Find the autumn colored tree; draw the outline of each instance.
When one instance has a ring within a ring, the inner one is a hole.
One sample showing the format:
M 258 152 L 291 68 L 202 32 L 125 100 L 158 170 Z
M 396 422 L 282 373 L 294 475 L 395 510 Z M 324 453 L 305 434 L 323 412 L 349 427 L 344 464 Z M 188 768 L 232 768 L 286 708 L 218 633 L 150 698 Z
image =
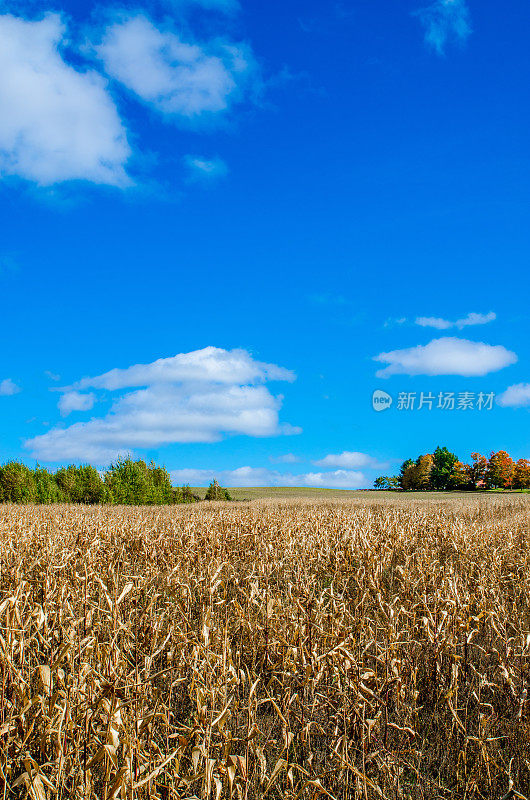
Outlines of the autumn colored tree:
M 497 452 L 492 452 L 489 459 L 486 474 L 486 485 L 490 488 L 501 488 L 508 489 L 512 487 L 514 476 L 515 464 L 507 452 L 502 450 Z
M 451 473 L 449 484 L 449 488 L 463 490 L 471 489 L 475 487 L 471 476 L 472 467 L 459 461 L 454 464 L 452 475 Z
M 432 473 L 434 465 L 434 459 L 432 455 L 428 454 L 417 457 L 415 469 L 415 474 L 414 476 L 416 485 L 414 488 L 421 490 L 427 490 L 430 486 Z
M 430 480 L 433 463 L 433 456 L 429 454 L 419 456 L 415 462 L 411 460 L 404 462 L 401 470 L 400 481 L 401 487 L 406 490 L 425 490 L 430 488 Z
M 413 474 L 413 469 L 415 466 L 415 461 L 411 459 L 406 459 L 401 466 L 399 476 L 399 485 L 404 489 L 409 489 Z
M 410 462 L 402 471 L 400 478 L 400 484 L 402 489 L 407 490 L 412 490 L 417 488 L 416 481 L 416 466 L 415 462 Z
M 522 489 L 530 489 L 530 460 L 522 458 L 516 462 L 514 470 L 513 481 L 513 488 Z
M 488 459 L 477 451 L 471 454 L 472 463 L 470 466 L 470 478 L 473 485 L 476 489 L 480 486 L 485 485 L 488 466 Z

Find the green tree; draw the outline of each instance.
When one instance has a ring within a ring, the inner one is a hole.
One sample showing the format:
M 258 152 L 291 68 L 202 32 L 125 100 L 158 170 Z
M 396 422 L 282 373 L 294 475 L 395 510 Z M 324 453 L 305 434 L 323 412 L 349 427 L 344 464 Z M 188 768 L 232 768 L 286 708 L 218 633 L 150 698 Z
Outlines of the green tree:
M 142 460 L 134 461 L 130 458 L 119 459 L 111 465 L 105 474 L 105 485 L 108 489 L 110 502 L 120 505 L 145 505 L 152 502 L 151 482 L 147 465 Z
M 449 451 L 446 447 L 442 447 L 438 446 L 433 455 L 433 462 L 430 479 L 432 487 L 437 490 L 446 490 L 451 488 L 451 478 L 455 465 L 458 460 L 457 456 Z
M 55 480 L 63 495 L 65 501 L 73 503 L 94 504 L 103 502 L 105 498 L 105 488 L 99 472 L 92 465 L 84 465 L 80 466 L 71 465 L 59 469 L 55 475 Z
M 169 504 L 174 502 L 174 494 L 169 473 L 164 467 L 158 467 L 152 461 L 148 468 L 150 475 L 150 480 L 152 488 L 152 498 L 150 502 L 158 504 Z
M 394 490 L 400 488 L 400 481 L 399 476 L 380 476 L 374 480 L 374 488 L 381 490 Z
M 230 501 L 232 499 L 227 489 L 222 488 L 215 479 L 209 486 L 205 496 L 205 500 L 226 500 Z
M 55 479 L 55 476 L 45 469 L 37 465 L 33 473 L 35 488 L 35 499 L 38 504 L 47 504 L 60 502 L 64 502 L 65 498 Z
M 3 502 L 20 503 L 30 503 L 37 502 L 37 493 L 34 474 L 28 467 L 19 462 L 11 461 L 0 468 L 0 498 Z
M 415 461 L 411 459 L 406 459 L 401 466 L 399 474 L 399 483 L 402 489 L 406 489 L 410 488 L 410 484 L 412 479 L 413 473 L 411 470 L 415 467 Z

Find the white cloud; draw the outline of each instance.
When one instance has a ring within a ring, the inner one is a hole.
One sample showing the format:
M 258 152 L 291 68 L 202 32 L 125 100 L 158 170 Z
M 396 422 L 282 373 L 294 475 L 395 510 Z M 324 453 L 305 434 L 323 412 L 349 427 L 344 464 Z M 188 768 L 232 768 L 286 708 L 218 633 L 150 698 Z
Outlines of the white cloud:
M 385 327 L 392 327 L 396 325 L 403 325 L 407 322 L 407 318 L 405 317 L 401 317 L 399 318 L 389 318 L 385 321 L 384 326 Z
M 453 337 L 442 337 L 427 344 L 380 354 L 374 357 L 375 360 L 389 365 L 375 373 L 377 377 L 386 378 L 395 374 L 418 375 L 458 375 L 470 377 L 481 376 L 499 370 L 516 362 L 518 357 L 514 353 L 499 345 L 495 346 Z
M 339 469 L 331 472 L 306 473 L 303 477 L 305 486 L 320 488 L 342 488 L 346 489 L 363 488 L 369 484 L 363 472 Z
M 20 387 L 9 378 L 7 378 L 0 381 L 0 396 L 11 396 L 21 391 Z
M 348 451 L 344 451 L 339 454 L 332 454 L 326 455 L 323 459 L 313 462 L 315 466 L 324 467 L 338 467 L 348 469 L 371 468 L 377 468 L 382 466 L 376 459 L 362 452 Z
M 83 389 L 90 388 L 113 390 L 134 387 L 182 382 L 233 384 L 252 384 L 275 380 L 293 382 L 296 376 L 293 372 L 277 365 L 256 361 L 247 351 L 240 349 L 227 350 L 210 346 L 199 350 L 159 359 L 149 364 L 137 364 L 125 369 L 115 369 L 94 377 L 83 378 L 72 386 L 64 389 Z
M 76 391 L 71 391 L 62 395 L 58 403 L 58 407 L 62 416 L 64 417 L 69 415 L 72 411 L 86 411 L 92 408 L 96 400 L 95 394 L 93 393 L 83 394 Z
M 266 486 L 332 488 L 343 489 L 365 488 L 370 482 L 361 472 L 344 470 L 338 470 L 330 472 L 306 473 L 297 474 L 291 473 L 284 473 L 264 468 L 254 468 L 246 466 L 233 470 L 182 469 L 172 471 L 171 476 L 173 483 L 178 485 L 187 484 L 198 486 L 206 485 L 215 478 L 219 480 L 221 484 L 230 487 L 241 487 Z
M 104 30 L 100 42 L 94 50 L 103 63 L 107 74 L 135 93 L 138 98 L 151 105 L 163 114 L 189 122 L 227 112 L 234 104 L 242 100 L 248 87 L 256 82 L 258 72 L 256 62 L 248 45 L 219 38 L 200 43 L 185 40 L 178 32 L 157 28 L 144 14 L 120 18 Z
M 270 457 L 270 460 L 275 463 L 299 463 L 302 459 L 298 456 L 292 453 L 286 453 L 288 454 L 281 455 L 277 457 Z
M 79 71 L 64 60 L 61 50 L 67 39 L 67 32 L 60 15 L 50 13 L 38 21 L 30 21 L 5 14 L 0 17 L 0 176 L 16 176 L 48 186 L 58 182 L 77 179 L 123 187 L 131 184 L 124 167 L 131 153 L 125 131 L 104 79 L 94 71 Z
M 282 398 L 273 395 L 263 383 L 274 380 L 293 381 L 294 373 L 281 367 L 256 361 L 245 351 L 209 348 L 123 369 L 116 369 L 98 376 L 83 379 L 73 386 L 62 389 L 68 395 L 89 388 L 113 391 L 141 387 L 120 396 L 105 416 L 74 424 L 66 428 L 56 428 L 25 443 L 36 457 L 44 461 L 88 460 L 102 465 L 122 453 L 139 448 L 152 448 L 180 442 L 215 442 L 227 435 L 243 435 L 258 437 L 297 434 L 301 429 L 278 422 Z
M 471 33 L 470 15 L 466 0 L 435 0 L 430 5 L 416 12 L 424 28 L 425 43 L 440 55 L 444 54 L 446 46 L 449 42 L 464 43 Z
M 430 327 L 441 330 L 455 327 L 460 330 L 465 327 L 486 324 L 495 320 L 497 315 L 493 312 L 489 312 L 485 314 L 473 312 L 470 312 L 466 317 L 451 321 L 443 318 L 431 317 L 417 317 L 415 321 L 416 324 L 423 327 Z
M 499 405 L 505 407 L 521 407 L 530 406 L 530 383 L 521 383 L 510 386 L 502 394 L 498 395 L 496 400 Z
M 188 155 L 184 157 L 184 163 L 188 171 L 190 180 L 196 181 L 200 180 L 207 181 L 211 181 L 225 176 L 228 172 L 227 164 L 220 158 L 207 159 L 196 156 Z

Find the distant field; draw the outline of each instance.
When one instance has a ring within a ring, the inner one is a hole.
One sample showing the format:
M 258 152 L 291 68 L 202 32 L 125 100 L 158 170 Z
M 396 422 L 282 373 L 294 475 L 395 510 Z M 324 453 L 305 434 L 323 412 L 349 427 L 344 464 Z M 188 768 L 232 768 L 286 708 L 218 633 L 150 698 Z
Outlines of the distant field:
M 298 498 L 317 499 L 340 498 L 348 499 L 354 496 L 369 494 L 372 495 L 376 492 L 361 492 L 358 490 L 344 490 L 311 488 L 303 487 L 299 488 L 293 487 L 227 487 L 233 499 L 238 500 L 270 499 L 294 499 Z M 193 493 L 203 498 L 207 490 L 205 487 L 192 487 Z
M 346 500 L 357 499 L 368 501 L 397 498 L 419 501 L 437 502 L 450 497 L 477 497 L 495 494 L 526 494 L 527 490 L 495 490 L 472 492 L 412 492 L 404 493 L 391 491 L 385 492 L 370 490 L 348 490 L 300 487 L 228 487 L 231 497 L 237 501 L 264 499 L 306 499 L 311 500 L 342 499 Z M 206 487 L 191 487 L 193 493 L 203 499 L 207 490 Z

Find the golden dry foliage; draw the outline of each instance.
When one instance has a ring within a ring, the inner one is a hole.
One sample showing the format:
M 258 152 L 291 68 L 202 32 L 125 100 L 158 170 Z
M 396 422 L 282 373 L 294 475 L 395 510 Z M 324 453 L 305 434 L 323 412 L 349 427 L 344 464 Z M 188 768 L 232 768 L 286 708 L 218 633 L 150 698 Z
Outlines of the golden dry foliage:
M 526 498 L 380 499 L 268 502 L 166 508 L 50 507 L 0 506 L 0 798 L 102 798 L 203 798 L 245 800 L 260 798 L 497 798 L 530 794 L 530 563 L 529 506 Z

